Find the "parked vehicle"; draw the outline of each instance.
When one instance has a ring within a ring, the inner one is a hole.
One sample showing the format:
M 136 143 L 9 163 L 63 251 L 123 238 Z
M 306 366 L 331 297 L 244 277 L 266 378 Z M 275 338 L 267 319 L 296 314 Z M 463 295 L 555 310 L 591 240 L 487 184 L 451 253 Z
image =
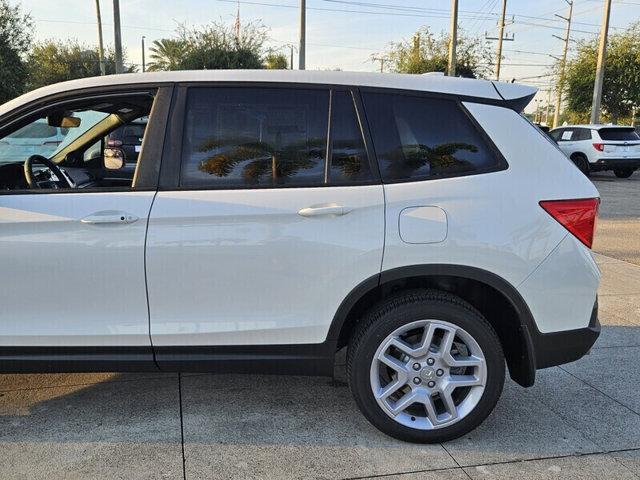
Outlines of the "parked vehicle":
M 559 147 L 578 167 L 586 175 L 598 171 L 613 170 L 615 175 L 620 178 L 629 178 L 640 165 L 640 137 L 633 127 L 627 126 L 603 125 L 572 125 L 553 129 L 550 133 L 551 137 L 557 142 Z
M 134 74 L 86 79 L 45 87 L 0 106 L 0 141 L 29 124 L 67 125 L 75 139 L 52 154 L 45 147 L 20 160 L 0 157 L 0 260 L 4 274 L 0 296 L 0 371 L 7 372 L 150 370 L 333 375 L 335 353 L 346 346 L 350 388 L 363 414 L 383 432 L 409 442 L 439 442 L 458 437 L 478 426 L 493 410 L 502 391 L 506 365 L 513 380 L 526 387 L 534 384 L 536 370 L 577 360 L 589 350 L 599 335 L 596 294 L 600 275 L 590 251 L 599 201 L 597 190 L 521 112 L 536 90 L 515 84 L 438 76 L 293 71 L 202 71 Z M 133 178 L 113 176 L 126 165 L 122 156 L 103 147 L 105 137 L 147 115 L 148 119 Z
M 64 139 L 68 132 L 68 129 L 49 126 L 46 121 L 43 119 L 25 126 L 4 137 L 0 142 L 0 154 L 3 159 L 14 159 L 17 161 L 22 161 L 31 154 L 37 152 L 52 153 L 57 149 Z

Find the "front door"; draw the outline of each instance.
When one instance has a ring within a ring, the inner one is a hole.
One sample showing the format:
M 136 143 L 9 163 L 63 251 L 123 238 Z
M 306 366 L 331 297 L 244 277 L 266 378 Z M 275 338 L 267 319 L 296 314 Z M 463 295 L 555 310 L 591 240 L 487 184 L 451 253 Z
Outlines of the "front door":
M 184 111 L 184 133 L 179 154 L 173 160 L 182 166 L 175 169 L 181 180 L 175 187 L 162 187 L 152 207 L 147 242 L 147 261 L 152 343 L 157 349 L 159 366 L 163 365 L 162 347 L 318 344 L 326 339 L 331 321 L 341 302 L 356 285 L 380 272 L 384 235 L 384 200 L 382 187 L 369 161 L 352 91 L 318 88 L 193 87 L 183 91 L 174 111 Z
M 160 151 L 157 147 L 157 134 L 146 138 L 139 163 L 148 169 L 137 172 L 138 180 L 125 179 L 116 171 L 121 153 L 108 148 L 107 141 L 110 132 L 136 118 L 149 115 L 156 98 L 165 98 L 163 108 L 156 108 L 146 132 L 153 131 L 152 124 L 168 111 L 167 93 L 152 92 L 94 95 L 86 99 L 76 99 L 54 110 L 41 108 L 14 128 L 5 127 L 0 136 L 0 262 L 3 278 L 0 295 L 0 359 L 18 364 L 20 354 L 43 361 L 65 359 L 83 361 L 114 359 L 113 354 L 120 354 L 131 363 L 143 358 L 152 361 L 149 333 L 144 261 L 144 247 L 148 217 L 156 188 L 153 177 Z M 96 365 L 85 364 L 84 368 L 96 369 Z

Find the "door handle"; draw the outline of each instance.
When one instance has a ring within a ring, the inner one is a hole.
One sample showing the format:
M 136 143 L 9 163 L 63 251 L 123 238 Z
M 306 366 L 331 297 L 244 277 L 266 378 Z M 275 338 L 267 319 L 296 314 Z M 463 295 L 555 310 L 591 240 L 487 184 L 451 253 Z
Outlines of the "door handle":
M 130 224 L 136 222 L 139 218 L 136 216 L 125 212 L 115 211 L 100 211 L 83 218 L 79 221 L 84 224 Z
M 328 215 L 340 216 L 349 213 L 352 209 L 336 204 L 322 204 L 303 208 L 299 210 L 298 214 L 304 217 L 310 217 Z

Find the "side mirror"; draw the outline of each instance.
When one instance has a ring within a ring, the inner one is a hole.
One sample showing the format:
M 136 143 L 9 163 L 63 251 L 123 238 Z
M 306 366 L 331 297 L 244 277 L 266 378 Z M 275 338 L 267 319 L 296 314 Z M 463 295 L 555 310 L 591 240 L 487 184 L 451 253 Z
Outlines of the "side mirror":
M 125 163 L 124 158 L 124 153 L 122 149 L 118 148 L 104 148 L 104 167 L 108 170 L 118 170 L 123 168 Z

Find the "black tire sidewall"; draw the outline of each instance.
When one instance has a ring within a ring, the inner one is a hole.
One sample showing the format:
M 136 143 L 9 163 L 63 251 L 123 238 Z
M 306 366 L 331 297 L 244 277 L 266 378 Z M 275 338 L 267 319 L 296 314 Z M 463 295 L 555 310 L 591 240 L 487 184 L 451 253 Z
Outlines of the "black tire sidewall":
M 616 177 L 621 178 L 629 178 L 634 173 L 634 169 L 614 169 L 614 173 Z
M 480 314 L 463 306 L 441 301 L 423 301 L 404 304 L 385 314 L 369 327 L 364 333 L 354 352 L 350 372 L 350 385 L 355 399 L 363 413 L 372 424 L 385 433 L 401 440 L 422 443 L 433 443 L 451 440 L 465 434 L 480 424 L 493 410 L 501 393 L 505 375 L 504 357 L 497 335 Z M 392 332 L 403 325 L 422 319 L 442 320 L 459 326 L 469 333 L 478 343 L 484 354 L 487 364 L 487 381 L 482 397 L 472 412 L 458 422 L 450 426 L 432 430 L 418 430 L 403 426 L 392 419 L 383 411 L 374 398 L 370 383 L 370 368 L 373 357 L 381 342 Z

